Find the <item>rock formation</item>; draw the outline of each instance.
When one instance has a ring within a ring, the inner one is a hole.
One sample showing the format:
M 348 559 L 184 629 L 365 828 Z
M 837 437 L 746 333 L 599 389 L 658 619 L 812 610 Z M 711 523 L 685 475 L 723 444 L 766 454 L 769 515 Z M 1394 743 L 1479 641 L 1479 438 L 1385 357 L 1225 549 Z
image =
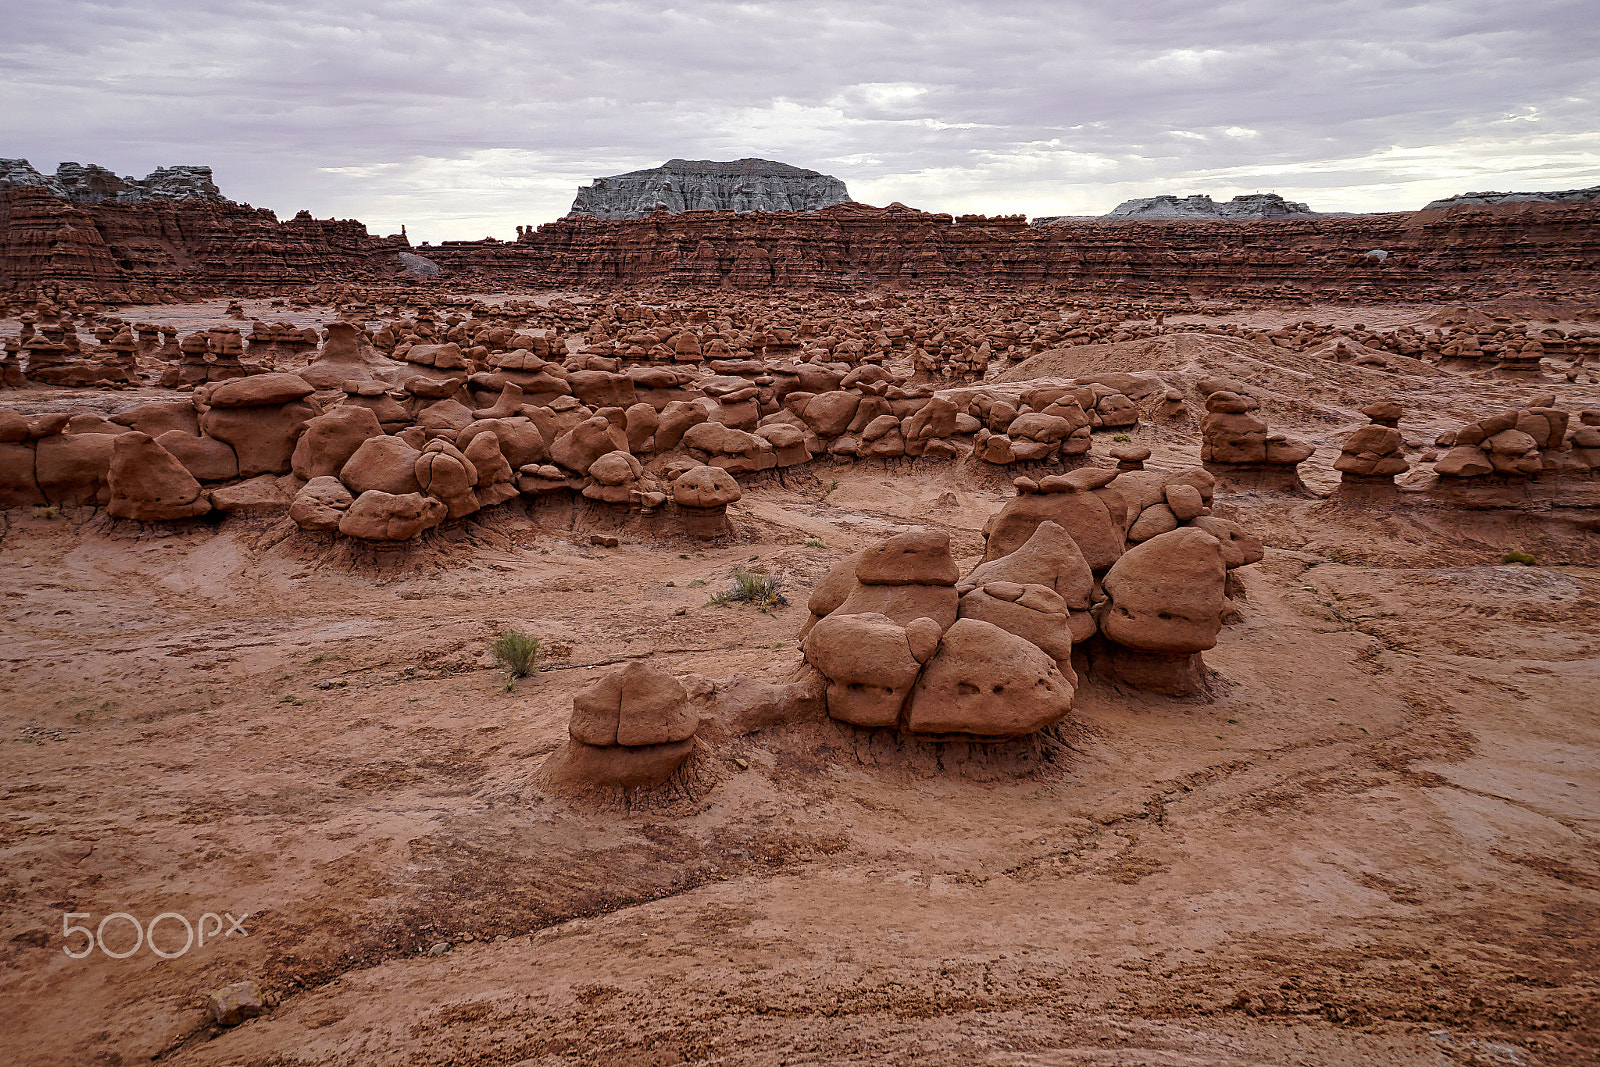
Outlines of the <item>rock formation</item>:
M 105 294 L 145 286 L 175 287 L 195 284 L 266 285 L 359 277 L 391 277 L 405 271 L 396 254 L 411 250 L 404 238 L 374 238 L 355 220 L 315 220 L 305 213 L 283 223 L 271 212 L 223 199 L 206 167 L 160 168 L 144 180 L 123 179 L 102 168 L 63 164 L 55 178 L 45 178 L 22 160 L 0 160 L 0 292 L 43 285 L 89 286 Z
M 1207 469 L 1238 484 L 1250 484 L 1292 490 L 1300 488 L 1296 467 L 1313 453 L 1314 445 L 1271 432 L 1267 423 L 1252 413 L 1259 409 L 1259 403 L 1234 382 L 1206 378 L 1196 385 L 1204 397 L 1207 414 L 1201 422 L 1201 458 Z
M 1371 419 L 1369 425 L 1358 429 L 1345 438 L 1334 467 L 1341 472 L 1343 484 L 1374 483 L 1391 484 L 1395 476 L 1409 470 L 1409 464 L 1402 452 L 1403 438 L 1397 427 L 1403 412 L 1399 404 L 1392 401 L 1382 401 L 1367 406 L 1361 411 Z
M 658 167 L 595 179 L 592 184 L 579 189 L 569 215 L 611 220 L 640 218 L 660 211 L 675 214 L 691 211 L 774 212 L 806 212 L 851 199 L 843 182 L 831 176 L 773 161 L 749 158 L 728 162 L 674 159 Z
M 545 762 L 542 773 L 555 788 L 576 793 L 616 791 L 628 792 L 665 783 L 691 755 L 700 719 L 683 684 L 674 676 L 636 660 L 575 693 L 567 743 Z
M 194 165 L 158 167 L 142 180 L 131 177 L 120 178 L 105 167 L 68 162 L 60 163 L 54 176 L 49 178 L 39 172 L 25 159 L 0 159 L 0 188 L 11 186 L 39 187 L 62 199 L 77 203 L 96 203 L 107 201 L 132 204 L 156 201 L 223 200 L 220 191 L 214 182 L 211 167 Z
M 1103 220 L 1209 219 L 1258 221 L 1280 219 L 1321 217 L 1320 213 L 1311 211 L 1304 203 L 1287 201 L 1275 193 L 1258 193 L 1236 196 L 1230 201 L 1218 205 L 1209 195 L 1193 195 L 1181 198 L 1174 195 L 1163 195 L 1124 201 L 1111 211 L 1099 217 Z

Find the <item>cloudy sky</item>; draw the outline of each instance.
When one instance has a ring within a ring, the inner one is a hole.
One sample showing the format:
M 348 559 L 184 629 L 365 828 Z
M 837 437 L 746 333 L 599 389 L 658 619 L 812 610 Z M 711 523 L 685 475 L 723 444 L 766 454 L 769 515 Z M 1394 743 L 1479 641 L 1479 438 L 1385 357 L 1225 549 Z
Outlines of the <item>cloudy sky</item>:
M 225 195 L 279 212 L 360 218 L 379 234 L 407 225 L 413 241 L 514 235 L 514 226 L 564 215 L 579 183 L 670 159 L 765 157 L 838 175 L 859 201 L 955 212 L 1098 215 L 1130 196 L 1274 191 L 1322 210 L 1401 210 L 1468 189 L 1561 189 L 1600 184 L 1600 4 L 1593 0 L 1441 0 L 1246 0 L 1212 3 L 1159 0 L 750 2 L 324 0 L 318 5 L 250 0 L 0 0 L 0 156 L 25 157 L 48 173 L 62 160 L 100 163 L 126 176 L 173 163 L 209 163 Z

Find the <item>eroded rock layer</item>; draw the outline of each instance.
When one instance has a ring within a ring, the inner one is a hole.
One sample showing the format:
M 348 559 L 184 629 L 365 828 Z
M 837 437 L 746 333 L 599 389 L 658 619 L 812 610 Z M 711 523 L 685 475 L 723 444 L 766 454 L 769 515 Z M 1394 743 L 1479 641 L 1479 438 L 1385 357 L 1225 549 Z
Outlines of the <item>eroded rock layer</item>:
M 932 214 L 897 205 L 879 209 L 850 202 L 807 213 L 697 213 L 615 221 L 575 215 L 526 231 L 517 242 L 429 250 L 444 270 L 556 284 L 664 283 L 745 287 L 819 286 L 845 288 L 877 283 L 919 286 L 974 281 L 1010 286 L 1118 287 L 1129 291 L 1227 291 L 1266 298 L 1336 293 L 1341 298 L 1438 299 L 1460 290 L 1500 290 L 1516 279 L 1585 281 L 1600 267 L 1600 201 L 1574 201 L 1463 205 L 1414 213 L 1293 218 L 1274 221 L 1085 221 L 1030 227 L 1023 216 L 993 217 Z

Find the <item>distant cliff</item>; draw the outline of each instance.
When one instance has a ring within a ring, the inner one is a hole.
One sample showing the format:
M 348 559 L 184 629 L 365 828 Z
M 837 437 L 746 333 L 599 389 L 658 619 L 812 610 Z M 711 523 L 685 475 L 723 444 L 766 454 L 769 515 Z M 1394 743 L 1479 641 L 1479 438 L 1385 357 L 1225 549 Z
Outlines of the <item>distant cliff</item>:
M 591 185 L 580 187 L 568 216 L 585 215 L 608 220 L 641 218 L 662 210 L 674 214 L 690 211 L 777 212 L 810 211 L 851 200 L 845 184 L 835 177 L 777 162 L 752 158 L 728 162 L 671 159 L 664 166 L 595 179 Z
M 1430 202 L 1422 210 L 1445 210 L 1466 206 L 1481 206 L 1520 203 L 1558 203 L 1591 201 L 1600 200 L 1600 185 L 1581 189 L 1546 192 L 1470 192 Z
M 1167 195 L 1125 201 L 1101 218 L 1108 220 L 1181 218 L 1185 219 L 1264 220 L 1318 217 L 1319 213 L 1311 211 L 1305 203 L 1287 201 L 1273 192 L 1238 196 L 1227 202 L 1219 204 L 1206 195 L 1195 195 L 1181 198 Z
M 1031 226 L 1041 226 L 1064 222 L 1110 221 L 1152 221 L 1175 220 L 1204 221 L 1267 221 L 1326 217 L 1323 213 L 1313 211 L 1304 203 L 1288 201 L 1274 193 L 1259 193 L 1239 196 L 1219 205 L 1206 195 L 1193 195 L 1181 198 L 1174 195 L 1164 195 L 1126 200 L 1107 214 L 1096 216 L 1059 216 L 1037 217 L 1030 220 Z
M 121 178 L 103 167 L 63 163 L 52 178 L 42 175 L 25 160 L 4 159 L 0 161 L 0 292 L 50 284 L 114 290 L 133 285 L 181 285 L 275 286 L 321 280 L 393 276 L 405 269 L 397 253 L 411 251 L 404 237 L 374 238 L 358 220 L 317 220 L 304 211 L 290 221 L 280 221 L 273 212 L 226 200 L 214 184 L 209 166 L 160 167 L 144 179 Z
M 105 167 L 68 162 L 60 163 L 54 176 L 44 176 L 25 159 L 0 159 L 0 187 L 30 186 L 43 188 L 59 198 L 76 203 L 96 203 L 111 201 L 122 203 L 163 202 L 190 200 L 220 201 L 224 199 L 214 182 L 211 167 L 194 165 L 158 167 L 142 180 L 131 177 L 120 177 Z

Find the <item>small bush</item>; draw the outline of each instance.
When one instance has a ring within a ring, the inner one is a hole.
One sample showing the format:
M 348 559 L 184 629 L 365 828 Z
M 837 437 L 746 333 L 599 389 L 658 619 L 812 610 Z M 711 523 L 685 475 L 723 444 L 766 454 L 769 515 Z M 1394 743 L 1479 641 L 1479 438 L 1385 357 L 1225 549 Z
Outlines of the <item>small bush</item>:
M 751 572 L 740 569 L 734 572 L 732 584 L 729 589 L 712 597 L 710 603 L 720 606 L 727 606 L 734 603 L 751 603 L 763 611 L 788 604 L 786 598 L 779 592 L 777 579 L 770 575 Z
M 539 639 L 516 630 L 506 630 L 491 644 L 491 652 L 498 663 L 508 671 L 510 678 L 507 688 L 517 679 L 528 676 L 537 670 L 541 649 Z
M 808 548 L 825 549 L 827 548 L 826 544 L 820 538 L 814 537 L 810 537 L 804 541 L 803 546 Z
M 55 505 L 47 505 L 43 506 L 34 506 L 31 511 L 32 518 L 50 520 L 55 519 L 58 515 L 58 511 Z
M 1525 566 L 1533 566 L 1537 564 L 1537 559 L 1533 555 L 1519 551 L 1512 551 L 1504 554 L 1501 561 L 1503 565 L 1518 564 Z
M 1131 436 L 1126 433 L 1118 433 L 1113 436 L 1112 440 L 1117 443 L 1127 443 L 1131 442 Z

